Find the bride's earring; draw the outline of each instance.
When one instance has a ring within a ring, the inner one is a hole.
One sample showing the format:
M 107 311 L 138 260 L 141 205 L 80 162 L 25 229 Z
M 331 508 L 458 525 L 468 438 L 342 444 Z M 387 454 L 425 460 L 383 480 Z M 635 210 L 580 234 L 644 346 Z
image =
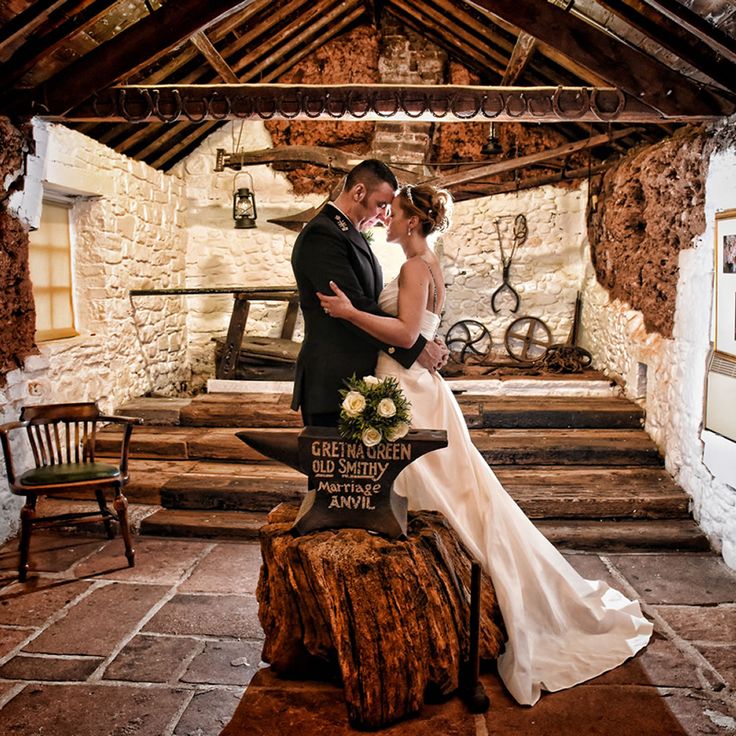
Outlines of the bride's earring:
M 409 237 L 411 237 L 413 233 L 413 230 L 410 226 L 407 231 L 408 238 Z

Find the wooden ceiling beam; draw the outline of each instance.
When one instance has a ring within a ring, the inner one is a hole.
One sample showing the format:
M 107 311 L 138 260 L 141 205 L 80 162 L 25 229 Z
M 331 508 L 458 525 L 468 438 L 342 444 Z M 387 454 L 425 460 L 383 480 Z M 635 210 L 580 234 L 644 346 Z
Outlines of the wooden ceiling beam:
M 286 71 L 315 50 L 343 30 L 344 26 L 349 25 L 363 10 L 356 9 L 339 22 L 327 27 L 325 32 L 301 48 L 280 66 L 273 69 L 265 76 L 265 81 L 277 79 Z M 157 168 L 164 165 L 177 156 L 182 147 L 180 139 L 176 143 L 150 163 Z M 188 145 L 206 137 L 214 125 L 208 124 L 203 126 L 199 126 L 194 132 L 183 139 L 184 145 Z M 146 148 L 136 154 L 136 158 L 143 159 L 157 148 L 154 142 Z M 182 123 L 177 131 L 167 135 L 167 139 L 175 138 L 179 134 L 187 127 L 188 123 Z M 302 40 L 310 36 L 314 29 L 302 27 Z M 245 80 L 251 78 L 258 72 L 254 69 L 244 76 Z M 162 140 L 159 136 L 158 141 Z
M 224 58 L 230 59 L 239 55 L 246 48 L 250 49 L 256 41 L 263 39 L 270 47 L 275 41 L 272 35 L 274 28 L 282 28 L 302 25 L 307 17 L 313 18 L 315 10 L 326 12 L 334 0 L 320 0 L 316 2 L 312 0 L 297 0 L 297 3 L 290 3 L 283 7 L 280 13 L 266 16 L 260 25 L 248 29 L 226 47 L 223 51 Z M 293 17 L 296 13 L 297 17 Z
M 179 0 L 165 4 L 155 12 L 122 31 L 112 39 L 71 64 L 31 93 L 31 98 L 35 98 L 52 114 L 62 114 L 122 77 L 131 75 L 151 61 L 164 55 L 194 33 L 205 28 L 230 14 L 245 8 L 255 0 L 209 0 L 204 4 L 197 0 Z M 19 95 L 18 105 L 24 105 L 23 95 Z
M 522 30 L 519 34 L 511 56 L 501 81 L 501 86 L 511 86 L 519 79 L 530 60 L 536 46 L 536 39 Z
M 687 31 L 707 44 L 724 58 L 736 64 L 736 41 L 704 18 L 676 0 L 647 0 L 647 3 L 671 18 L 674 22 L 683 26 Z
M 71 15 L 59 13 L 58 17 L 47 18 L 45 24 L 35 30 L 32 40 L 27 41 L 2 67 L 3 81 L 0 87 L 8 89 L 19 80 L 40 60 L 52 54 L 60 48 L 70 39 L 85 31 L 105 16 L 117 0 L 88 0 L 76 3 Z
M 221 168 L 214 169 L 221 172 L 225 168 L 232 168 L 238 170 L 243 166 L 279 163 L 290 163 L 301 164 L 308 163 L 329 168 L 346 173 L 366 158 L 355 153 L 325 146 L 297 146 L 287 145 L 253 151 L 227 152 L 223 151 L 218 160 L 222 160 Z
M 563 122 L 624 123 L 695 122 L 718 119 L 712 112 L 666 119 L 646 105 L 614 88 L 560 87 L 496 87 L 445 85 L 320 85 L 259 83 L 235 85 L 210 84 L 192 85 L 116 86 L 100 92 L 93 101 L 87 101 L 64 116 L 42 115 L 49 120 L 141 123 L 187 120 L 196 124 L 205 120 L 248 119 L 333 119 L 378 121 L 390 118 L 397 122 L 442 120 L 462 122 L 477 121 L 555 123 Z M 295 61 L 290 59 L 268 73 L 275 79 Z M 261 64 L 248 72 L 260 76 Z M 349 23 L 352 16 L 347 16 L 340 22 Z M 336 27 L 334 23 L 327 31 L 332 34 Z
M 247 27 L 256 15 L 268 7 L 277 4 L 269 2 L 269 0 L 257 0 L 240 12 L 232 15 L 208 28 L 208 36 L 214 45 L 229 34 L 237 31 L 241 25 Z M 173 78 L 176 72 L 194 59 L 197 55 L 197 50 L 188 45 L 177 49 L 174 55 L 159 68 L 141 75 L 135 82 L 141 84 L 156 84 L 171 81 L 180 81 Z M 281 5 L 286 4 L 290 0 L 279 0 Z M 223 58 L 228 54 L 222 51 Z
M 667 15 L 656 9 L 642 0 L 595 0 L 599 5 L 613 13 L 635 29 L 674 54 L 683 61 L 706 75 L 727 89 L 736 90 L 736 61 L 718 57 L 711 46 L 681 24 L 674 21 Z
M 506 193 L 558 183 L 565 181 L 575 181 L 597 175 L 605 171 L 616 163 L 616 159 L 570 170 L 563 170 L 557 173 L 537 176 L 522 177 L 506 183 L 490 182 L 475 185 L 471 184 L 461 187 L 451 188 L 454 198 L 459 201 Z
M 449 53 L 451 50 L 457 59 L 463 61 L 487 79 L 489 70 L 500 77 L 507 63 L 507 58 L 495 50 L 481 43 L 479 39 L 469 34 L 465 34 L 461 37 L 459 30 L 451 25 L 448 19 L 444 25 L 432 23 L 418 14 L 411 8 L 395 1 L 392 5 L 392 11 L 400 21 L 410 28 L 428 38 Z M 453 35 L 447 34 L 449 29 Z
M 319 36 L 322 29 L 328 27 L 332 23 L 339 23 L 341 29 L 349 25 L 364 13 L 363 9 L 358 0 L 339 4 L 328 10 L 330 3 L 329 2 L 317 3 L 298 21 L 281 30 L 268 45 L 269 49 L 274 49 L 260 60 L 256 66 L 251 65 L 242 57 L 232 64 L 236 72 L 247 69 L 250 80 L 256 78 L 275 63 L 297 49 L 302 42 L 307 42 L 311 37 Z
M 632 133 L 634 129 L 628 128 L 615 132 L 596 136 L 552 149 L 465 170 L 452 175 L 440 177 L 429 182 L 446 187 L 462 184 L 483 178 L 510 172 L 542 162 L 568 156 L 573 153 L 593 148 L 600 145 L 610 144 L 617 139 L 622 138 Z
M 0 51 L 20 37 L 28 38 L 33 32 L 47 20 L 51 13 L 64 4 L 67 0 L 39 0 L 7 21 L 0 29 Z
M 587 67 L 613 85 L 619 87 L 667 116 L 707 110 L 720 115 L 728 115 L 736 108 L 734 104 L 712 90 L 704 89 L 656 60 L 608 35 L 559 7 L 543 0 L 474 0 L 475 4 L 504 19 Z
M 223 82 L 236 84 L 240 83 L 240 79 L 219 53 L 207 36 L 203 30 L 194 34 L 190 37 L 190 41 L 201 53 L 210 65 L 218 74 Z

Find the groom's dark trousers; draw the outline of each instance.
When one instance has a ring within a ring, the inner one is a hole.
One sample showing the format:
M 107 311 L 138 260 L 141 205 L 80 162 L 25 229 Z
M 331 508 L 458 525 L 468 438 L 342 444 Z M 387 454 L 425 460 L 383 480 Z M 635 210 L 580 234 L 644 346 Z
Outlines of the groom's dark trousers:
M 346 294 L 357 309 L 377 314 L 384 314 L 376 303 L 383 285 L 381 268 L 366 241 L 347 217 L 329 203 L 304 227 L 296 240 L 292 255 L 292 266 L 298 287 L 305 331 L 304 341 L 297 360 L 292 409 L 301 410 L 306 426 L 336 426 L 341 402 L 339 391 L 345 387 L 344 381 L 354 375 L 360 377 L 374 373 L 378 351 L 383 349 L 405 367 L 410 367 L 424 348 L 427 340 L 421 336 L 411 348 L 403 349 L 377 340 L 345 321 L 329 317 L 320 306 L 317 292 L 331 294 L 330 281 L 334 281 Z M 314 424 L 329 420 L 329 425 Z

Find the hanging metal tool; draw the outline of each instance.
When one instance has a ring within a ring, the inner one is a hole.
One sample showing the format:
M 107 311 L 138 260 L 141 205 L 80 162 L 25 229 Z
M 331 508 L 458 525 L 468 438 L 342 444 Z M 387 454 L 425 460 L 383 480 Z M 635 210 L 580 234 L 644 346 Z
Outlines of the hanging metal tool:
M 520 297 L 509 281 L 511 264 L 516 250 L 519 245 L 526 241 L 528 233 L 526 217 L 522 214 L 518 214 L 515 218 L 513 232 L 513 242 L 510 254 L 506 256 L 503 245 L 503 240 L 500 227 L 500 217 L 495 220 L 495 225 L 500 251 L 502 270 L 502 284 L 493 293 L 491 297 L 491 306 L 494 313 L 498 313 L 499 309 L 496 305 L 496 301 L 500 294 L 505 290 L 509 291 L 514 300 L 514 305 L 510 312 L 516 313 L 520 305 Z

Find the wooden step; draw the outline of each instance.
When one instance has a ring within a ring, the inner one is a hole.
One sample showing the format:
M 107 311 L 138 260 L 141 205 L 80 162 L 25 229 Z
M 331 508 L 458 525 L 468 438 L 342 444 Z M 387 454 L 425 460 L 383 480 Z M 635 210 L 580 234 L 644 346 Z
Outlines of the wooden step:
M 129 448 L 130 458 L 178 460 L 206 460 L 235 462 L 264 461 L 269 459 L 242 443 L 234 434 L 242 429 L 237 427 L 222 428 L 171 427 L 140 426 L 134 429 Z M 102 457 L 114 457 L 119 454 L 120 448 L 121 432 L 114 428 L 106 428 L 97 434 L 97 456 Z M 262 431 L 288 432 L 296 436 L 300 430 L 296 429 L 265 429 Z
M 662 460 L 651 438 L 643 430 L 565 429 L 485 429 L 471 431 L 471 438 L 490 466 L 511 465 L 662 465 Z
M 575 550 L 593 550 L 598 552 L 643 551 L 667 550 L 672 551 L 708 551 L 710 546 L 707 538 L 693 520 L 604 521 L 600 520 L 583 520 L 575 521 L 550 519 L 543 521 L 534 521 L 537 527 L 557 548 Z
M 243 477 L 194 473 L 190 473 L 171 478 L 160 490 L 161 506 L 172 509 L 244 510 L 249 511 L 269 511 L 281 502 L 290 501 L 300 501 L 307 489 L 306 477 L 302 476 L 296 478 L 258 477 Z
M 580 428 L 641 429 L 644 419 L 644 412 L 639 406 L 629 400 L 617 398 L 559 397 L 492 397 L 473 395 L 461 395 L 459 402 L 469 426 L 475 427 L 520 429 L 525 428 Z
M 267 513 L 252 513 L 233 511 L 201 511 L 162 509 L 145 518 L 140 524 L 140 534 L 145 535 L 176 537 L 195 537 L 213 539 L 257 539 L 259 530 L 266 520 Z
M 663 467 L 532 467 L 516 468 L 501 466 L 494 471 L 504 487 L 531 519 L 562 518 L 613 518 L 646 519 L 688 518 L 690 498 L 677 486 Z
M 495 472 L 504 487 L 530 518 L 688 518 L 689 498 L 672 480 L 663 468 L 557 467 L 516 467 L 500 466 Z M 282 501 L 298 500 L 306 490 L 306 476 L 282 465 L 263 463 L 200 463 L 179 463 L 192 466 L 188 472 L 169 475 L 153 502 L 168 508 L 213 510 L 217 509 L 254 511 L 269 510 Z M 130 500 L 140 500 L 138 496 L 128 493 Z M 178 463 L 166 463 L 175 467 Z
M 182 425 L 209 427 L 230 427 L 234 426 L 267 428 L 274 427 L 303 427 L 301 414 L 290 409 L 291 396 L 283 394 L 205 394 L 194 398 L 191 403 L 180 411 L 180 421 Z
M 594 550 L 601 553 L 666 550 L 673 551 L 709 551 L 708 540 L 693 521 L 687 520 L 639 521 L 547 520 L 535 522 L 540 531 L 558 548 L 568 550 Z M 146 517 L 140 524 L 140 534 L 144 535 L 233 539 L 257 539 L 258 529 L 266 522 L 266 514 L 226 511 L 216 512 L 162 509 Z
M 610 397 L 492 397 L 474 394 L 461 394 L 458 400 L 469 427 L 474 428 L 596 428 L 640 429 L 643 423 L 645 413 L 638 405 L 626 399 Z M 130 401 L 118 408 L 118 414 L 142 417 L 147 425 L 161 426 L 170 425 L 213 427 L 302 427 L 300 414 L 290 409 L 291 395 L 282 393 L 245 393 L 235 394 L 202 394 L 188 399 L 141 398 Z
M 491 466 L 510 465 L 661 465 L 662 461 L 654 443 L 643 430 L 623 430 L 485 429 L 470 431 L 473 442 Z M 142 426 L 134 430 L 130 445 L 130 456 L 136 458 L 158 458 L 172 460 L 204 460 L 240 462 L 265 458 L 241 442 L 234 434 L 245 427 L 215 427 L 211 428 L 179 427 L 158 428 Z M 119 452 L 120 431 L 106 428 L 97 435 L 97 453 L 100 457 L 115 455 Z M 296 435 L 301 431 L 297 428 L 263 430 Z

